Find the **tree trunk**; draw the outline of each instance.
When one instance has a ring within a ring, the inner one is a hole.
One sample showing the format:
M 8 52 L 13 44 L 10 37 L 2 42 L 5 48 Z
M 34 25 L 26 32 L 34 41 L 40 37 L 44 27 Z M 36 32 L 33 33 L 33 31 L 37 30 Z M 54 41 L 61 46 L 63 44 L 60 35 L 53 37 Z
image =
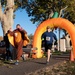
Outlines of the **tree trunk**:
M 1 22 L 2 12 L 1 1 L 0 3 L 0 20 Z
M 14 7 L 13 9 L 14 5 L 14 0 L 7 0 L 7 5 L 5 10 L 3 14 L 2 9 L 0 5 L 0 13 L 1 11 L 0 16 L 1 24 L 3 32 L 3 34 L 4 36 L 11 27 L 12 29 L 13 23 L 13 15 Z

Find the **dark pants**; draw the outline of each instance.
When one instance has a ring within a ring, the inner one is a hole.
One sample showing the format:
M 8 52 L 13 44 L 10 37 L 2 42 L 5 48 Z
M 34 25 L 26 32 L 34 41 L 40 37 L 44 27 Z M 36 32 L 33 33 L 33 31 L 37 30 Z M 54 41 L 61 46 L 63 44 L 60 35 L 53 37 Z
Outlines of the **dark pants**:
M 6 60 L 9 60 L 11 58 L 12 60 L 12 52 L 11 54 L 10 50 L 6 50 Z

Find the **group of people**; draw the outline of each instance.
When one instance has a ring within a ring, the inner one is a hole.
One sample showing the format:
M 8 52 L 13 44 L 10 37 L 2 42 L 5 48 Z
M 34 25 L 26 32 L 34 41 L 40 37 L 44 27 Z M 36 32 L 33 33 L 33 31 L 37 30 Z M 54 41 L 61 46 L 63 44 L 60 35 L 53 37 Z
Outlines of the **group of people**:
M 29 43 L 29 38 L 26 36 L 24 35 L 27 35 L 27 32 L 23 29 L 22 28 L 19 23 L 18 25 L 17 23 L 16 28 L 17 29 L 13 30 L 10 28 L 4 37 L 4 40 L 6 44 L 6 59 L 9 60 L 11 59 L 12 61 L 14 54 L 13 56 L 14 53 L 13 52 L 14 48 L 13 50 L 14 46 L 16 50 L 15 51 L 15 57 L 16 61 L 15 64 L 18 65 L 21 55 L 22 57 L 23 52 L 22 48 L 24 43 L 24 39 L 26 42 L 25 44 L 27 44 L 28 41 Z M 43 33 L 42 37 L 44 40 L 45 46 L 44 44 L 45 48 L 45 52 L 47 52 L 47 58 L 46 63 L 48 64 L 50 60 L 51 51 L 54 38 L 55 40 L 56 45 L 57 43 L 57 38 L 55 34 L 54 34 L 52 30 L 48 25 L 47 27 L 47 31 Z M 13 36 L 14 40 L 13 38 L 14 45 L 11 44 L 9 40 L 11 40 L 9 36 L 9 35 L 12 36 Z
M 15 65 L 18 65 L 21 56 L 22 56 L 23 53 L 22 47 L 23 47 L 25 41 L 25 45 L 27 45 L 27 42 L 29 42 L 29 38 L 27 37 L 27 32 L 24 29 L 22 29 L 22 27 L 20 26 L 20 24 L 18 24 L 16 25 L 16 29 L 15 30 L 12 30 L 11 28 L 8 30 L 5 36 L 4 36 L 4 40 L 6 45 L 6 58 L 7 60 L 12 60 L 15 59 L 16 60 Z M 11 39 L 10 37 L 12 37 Z M 11 42 L 13 42 L 13 44 Z M 11 40 L 13 40 L 11 41 Z M 13 38 L 13 39 L 12 38 Z M 15 50 L 14 50 L 15 49 Z

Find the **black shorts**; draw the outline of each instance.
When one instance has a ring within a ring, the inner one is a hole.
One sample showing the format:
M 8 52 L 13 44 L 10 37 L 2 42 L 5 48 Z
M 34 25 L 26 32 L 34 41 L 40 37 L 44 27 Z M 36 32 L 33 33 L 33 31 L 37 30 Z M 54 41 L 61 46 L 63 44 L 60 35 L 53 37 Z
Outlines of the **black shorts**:
M 52 44 L 47 44 L 46 43 L 45 48 L 46 53 L 47 52 L 49 48 L 51 50 L 52 48 Z

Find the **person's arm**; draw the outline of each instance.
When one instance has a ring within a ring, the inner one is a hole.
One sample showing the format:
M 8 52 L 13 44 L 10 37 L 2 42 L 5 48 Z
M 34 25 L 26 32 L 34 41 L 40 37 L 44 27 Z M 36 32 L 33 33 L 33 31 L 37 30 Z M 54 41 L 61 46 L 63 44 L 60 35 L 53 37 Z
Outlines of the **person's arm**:
M 45 33 L 43 33 L 41 37 L 41 39 L 44 39 L 45 37 Z
M 22 33 L 27 34 L 26 30 L 22 29 L 24 28 L 19 28 L 21 29 L 17 29 Z
M 57 38 L 55 34 L 54 33 L 54 38 L 57 42 Z
M 57 45 L 57 38 L 55 34 L 54 33 L 54 38 L 55 40 L 54 45 Z
M 9 33 L 12 37 L 14 34 L 14 32 L 13 31 L 9 31 L 8 35 Z
M 24 32 L 24 34 L 28 34 L 27 33 L 23 28 L 22 32 Z
M 18 30 L 21 32 L 23 40 L 25 40 L 29 42 L 30 41 L 27 35 L 27 32 L 23 29 L 22 28 Z

